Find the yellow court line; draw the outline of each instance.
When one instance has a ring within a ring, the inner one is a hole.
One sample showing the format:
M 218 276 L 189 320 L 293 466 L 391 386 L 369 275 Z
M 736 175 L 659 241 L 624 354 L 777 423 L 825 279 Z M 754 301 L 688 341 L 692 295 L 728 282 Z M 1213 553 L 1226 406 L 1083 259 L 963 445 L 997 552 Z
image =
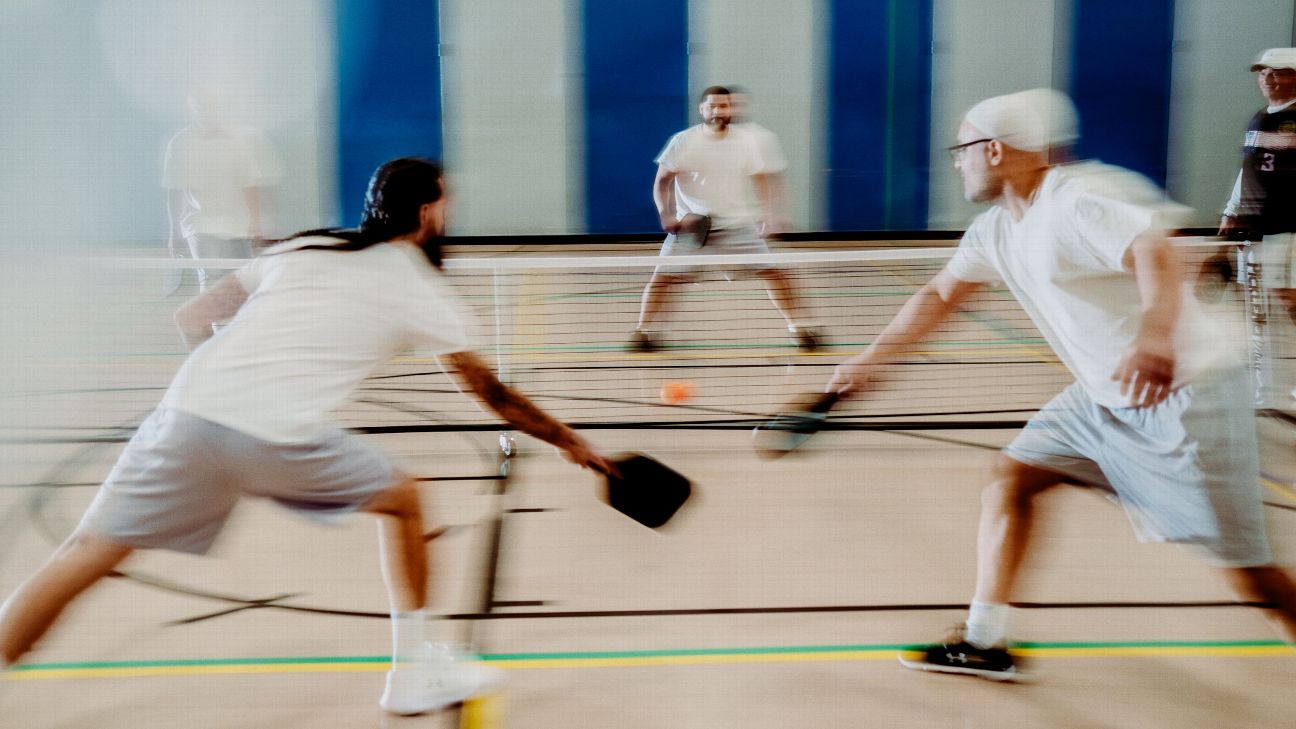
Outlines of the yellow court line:
M 491 661 L 492 665 L 512 670 L 609 668 L 752 664 L 894 661 L 897 650 L 861 650 L 857 651 L 817 651 L 767 654 L 742 654 L 516 659 Z M 4 680 L 54 680 L 186 676 L 315 673 L 369 673 L 389 670 L 390 662 L 384 661 L 341 663 L 278 663 L 256 664 L 77 668 L 22 671 L 11 671 L 3 675 Z M 1119 646 L 1014 648 L 1014 654 L 1038 658 L 1141 658 L 1164 657 L 1241 658 L 1296 656 L 1296 647 L 1281 645 L 1253 646 Z M 918 655 L 917 651 L 902 651 L 908 655 Z
M 654 656 L 577 658 L 539 659 L 521 659 L 491 663 L 510 669 L 596 668 L 693 665 L 712 665 L 768 663 L 841 662 L 852 661 L 894 660 L 895 651 L 864 650 L 857 651 L 787 653 L 765 654 Z
M 1296 501 L 1296 490 L 1285 484 L 1266 478 L 1262 477 L 1261 481 L 1264 486 L 1274 493 L 1292 501 Z

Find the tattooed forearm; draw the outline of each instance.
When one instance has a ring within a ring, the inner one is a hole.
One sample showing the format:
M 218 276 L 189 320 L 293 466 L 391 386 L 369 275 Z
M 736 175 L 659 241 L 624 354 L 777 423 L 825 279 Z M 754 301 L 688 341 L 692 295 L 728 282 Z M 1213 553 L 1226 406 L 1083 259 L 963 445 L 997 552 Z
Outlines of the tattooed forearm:
M 472 353 L 457 353 L 448 357 L 448 361 L 465 387 L 474 393 L 502 418 L 523 432 L 560 447 L 571 446 L 576 439 L 574 431 L 545 413 L 525 396 L 499 381 L 489 367 Z

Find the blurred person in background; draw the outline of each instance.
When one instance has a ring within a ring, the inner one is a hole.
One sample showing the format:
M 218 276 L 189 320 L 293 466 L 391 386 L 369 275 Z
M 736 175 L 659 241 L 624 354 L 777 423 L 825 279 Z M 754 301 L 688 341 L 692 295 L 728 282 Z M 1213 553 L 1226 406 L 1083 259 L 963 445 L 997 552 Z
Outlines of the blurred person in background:
M 781 178 L 786 163 L 773 133 L 758 134 L 750 124 L 735 123 L 732 91 L 725 86 L 710 86 L 702 92 L 698 109 L 703 122 L 673 135 L 657 159 L 658 169 L 654 182 L 653 197 L 663 230 L 667 233 L 660 255 L 682 257 L 710 254 L 760 254 L 770 252 L 766 241 L 781 233 L 787 218 Z M 628 346 L 633 352 L 652 352 L 658 348 L 653 327 L 676 286 L 691 280 L 697 269 L 682 262 L 658 266 L 644 291 L 638 323 Z M 789 276 L 779 268 L 762 264 L 745 266 L 741 270 L 761 278 L 774 304 L 785 319 L 790 334 L 803 351 L 813 351 L 820 345 L 817 335 L 803 318 L 803 311 Z M 701 219 L 702 232 L 693 229 Z
M 1296 232 L 1296 70 L 1296 48 L 1273 48 L 1262 52 L 1251 67 L 1266 105 L 1255 113 L 1248 125 L 1244 138 L 1241 166 L 1219 224 L 1219 235 L 1230 240 L 1253 242 L 1244 249 L 1239 267 L 1240 283 L 1247 284 L 1247 261 L 1260 264 L 1259 284 L 1262 290 L 1274 293 L 1274 302 L 1282 307 L 1291 322 L 1296 323 L 1296 276 L 1293 272 L 1293 236 Z M 1258 404 L 1264 407 L 1274 406 L 1266 391 L 1271 381 L 1291 379 L 1276 369 L 1274 345 L 1291 339 L 1293 333 L 1284 325 L 1285 336 L 1274 336 L 1275 318 L 1265 317 L 1263 324 L 1267 350 L 1257 365 L 1267 369 L 1259 375 Z M 1266 310 L 1270 303 L 1259 302 Z
M 162 184 L 165 190 L 169 224 L 167 249 L 172 257 L 185 256 L 180 247 L 182 240 L 189 255 L 196 259 L 249 259 L 264 236 L 268 213 L 268 191 L 281 177 L 278 160 L 268 146 L 253 129 L 226 120 L 228 110 L 215 90 L 205 89 L 189 94 L 188 105 L 191 122 L 168 142 L 164 158 Z M 222 271 L 197 268 L 199 288 L 205 291 L 223 275 Z
M 772 165 L 764 176 L 769 198 L 777 203 L 771 206 L 771 216 L 761 222 L 761 233 L 767 239 L 786 232 L 790 224 L 787 208 L 788 195 L 785 171 L 786 163 L 781 144 L 776 134 L 762 125 L 750 119 L 750 95 L 743 87 L 729 85 L 732 114 L 731 127 L 751 133 L 756 140 L 759 153 L 763 159 L 778 162 L 778 170 Z

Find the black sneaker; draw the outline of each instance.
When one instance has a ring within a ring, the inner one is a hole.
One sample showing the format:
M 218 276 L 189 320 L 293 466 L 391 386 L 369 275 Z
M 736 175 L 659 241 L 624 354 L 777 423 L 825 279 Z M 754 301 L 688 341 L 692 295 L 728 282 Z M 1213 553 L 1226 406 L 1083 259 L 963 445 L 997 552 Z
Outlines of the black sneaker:
M 796 339 L 798 347 L 802 352 L 808 353 L 818 351 L 821 346 L 819 338 L 811 328 L 798 327 L 793 333 Z
M 1013 657 L 1005 647 L 980 648 L 966 642 L 961 629 L 943 642 L 900 653 L 899 660 L 904 667 L 918 670 L 977 676 L 996 681 L 1029 681 L 1029 677 L 1015 662 Z
M 637 330 L 633 332 L 626 348 L 632 352 L 641 353 L 651 353 L 657 350 L 656 344 L 647 332 Z

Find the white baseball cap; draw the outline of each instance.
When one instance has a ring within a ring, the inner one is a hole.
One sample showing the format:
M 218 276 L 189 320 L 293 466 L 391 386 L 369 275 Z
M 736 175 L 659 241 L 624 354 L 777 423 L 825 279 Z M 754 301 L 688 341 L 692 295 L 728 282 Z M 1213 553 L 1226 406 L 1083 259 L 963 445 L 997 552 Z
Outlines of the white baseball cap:
M 970 109 L 964 118 L 972 127 L 1014 148 L 1026 151 L 1039 152 L 1049 148 L 1068 145 L 1078 138 L 1078 116 L 1071 100 L 1064 94 L 1053 89 L 1040 88 L 986 99 Z
M 1296 48 L 1272 48 L 1264 51 L 1258 56 L 1256 62 L 1249 68 L 1253 73 L 1266 68 L 1279 68 L 1296 70 Z

